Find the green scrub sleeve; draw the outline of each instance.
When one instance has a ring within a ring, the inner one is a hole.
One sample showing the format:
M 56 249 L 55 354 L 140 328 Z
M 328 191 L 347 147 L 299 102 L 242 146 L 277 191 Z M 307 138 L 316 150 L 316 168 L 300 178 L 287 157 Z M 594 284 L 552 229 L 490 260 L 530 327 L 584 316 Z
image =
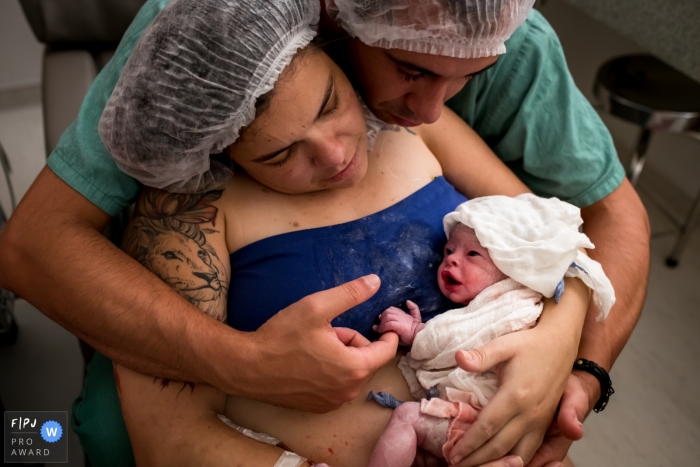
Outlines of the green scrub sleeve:
M 84 99 L 76 119 L 62 135 L 56 147 L 48 158 L 47 164 L 56 175 L 98 207 L 113 217 L 134 201 L 140 186 L 137 181 L 120 171 L 111 158 L 99 136 L 97 128 L 103 110 L 115 87 L 120 74 L 134 47 L 144 30 L 170 0 L 148 0 L 141 9 L 123 37 L 113 57 L 95 79 Z
M 624 177 L 624 170 L 619 161 L 609 132 L 596 112 L 575 85 L 568 70 L 561 45 L 554 31 L 541 14 L 533 9 L 525 22 L 506 43 L 506 53 L 498 58 L 496 65 L 471 80 L 460 93 L 446 103 L 472 127 L 523 182 L 538 195 L 548 197 L 554 196 L 580 207 L 587 207 L 605 197 L 618 187 Z

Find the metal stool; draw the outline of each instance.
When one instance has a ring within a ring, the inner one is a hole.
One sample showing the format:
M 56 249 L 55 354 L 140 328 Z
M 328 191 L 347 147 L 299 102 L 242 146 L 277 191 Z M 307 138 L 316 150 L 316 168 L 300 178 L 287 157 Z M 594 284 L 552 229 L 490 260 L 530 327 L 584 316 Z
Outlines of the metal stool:
M 700 141 L 700 83 L 692 80 L 651 55 L 631 55 L 609 60 L 599 69 L 594 86 L 594 93 L 606 112 L 642 127 L 637 141 L 627 175 L 633 186 L 637 183 L 645 162 L 647 148 L 653 131 L 687 135 Z M 671 267 L 677 266 L 681 254 L 688 242 L 692 231 L 700 219 L 700 192 L 693 202 L 692 207 L 681 228 L 675 246 L 666 260 L 666 264 Z

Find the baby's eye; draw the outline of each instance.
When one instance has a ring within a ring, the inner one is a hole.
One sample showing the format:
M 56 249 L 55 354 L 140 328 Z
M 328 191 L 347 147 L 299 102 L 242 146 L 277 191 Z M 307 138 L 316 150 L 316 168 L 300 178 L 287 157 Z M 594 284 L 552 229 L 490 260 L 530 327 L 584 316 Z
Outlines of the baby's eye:
M 451 255 L 454 251 L 453 249 L 449 248 L 446 247 L 445 250 L 445 255 Z
M 471 252 L 470 250 L 467 256 L 481 256 L 478 252 L 472 250 Z

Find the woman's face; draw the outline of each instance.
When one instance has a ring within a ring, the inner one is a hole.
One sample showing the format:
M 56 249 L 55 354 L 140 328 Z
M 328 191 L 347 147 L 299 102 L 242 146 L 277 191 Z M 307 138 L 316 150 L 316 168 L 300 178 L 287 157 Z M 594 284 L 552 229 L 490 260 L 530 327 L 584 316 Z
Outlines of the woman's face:
M 318 50 L 307 50 L 298 55 L 277 82 L 268 107 L 243 132 L 240 139 L 228 149 L 230 157 L 254 179 L 267 187 L 283 193 L 304 193 L 321 190 L 351 187 L 364 177 L 367 169 L 366 128 L 363 113 L 353 89 L 345 75 L 326 54 Z

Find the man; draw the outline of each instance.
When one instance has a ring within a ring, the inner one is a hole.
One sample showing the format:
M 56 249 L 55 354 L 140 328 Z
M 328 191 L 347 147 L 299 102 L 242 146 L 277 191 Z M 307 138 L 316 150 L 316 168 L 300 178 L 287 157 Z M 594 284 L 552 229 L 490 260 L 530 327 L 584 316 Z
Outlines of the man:
M 110 358 L 140 372 L 173 379 L 209 383 L 227 392 L 304 410 L 327 411 L 353 398 L 363 383 L 395 354 L 396 342 L 358 343 L 352 334 L 333 331 L 327 323 L 337 315 L 370 297 L 380 285 L 369 276 L 312 296 L 286 308 L 255 333 L 243 334 L 210 320 L 99 234 L 109 220 L 136 196 L 138 183 L 117 170 L 97 135 L 97 124 L 122 68 L 142 31 L 169 0 L 149 0 L 125 35 L 116 55 L 92 85 L 77 119 L 65 135 L 0 236 L 0 285 L 28 299 L 39 309 Z M 449 49 L 449 37 L 439 50 L 424 47 L 432 35 L 417 41 L 415 32 L 427 30 L 425 21 L 404 36 L 398 27 L 398 43 L 366 32 L 389 31 L 390 21 L 402 26 L 418 24 L 403 15 L 414 3 L 398 0 L 355 4 L 331 0 L 320 25 L 327 36 L 339 34 L 331 15 L 355 38 L 338 42 L 335 56 L 361 91 L 369 107 L 383 120 L 407 126 L 436 121 L 445 101 L 483 137 L 495 151 L 537 194 L 556 196 L 583 207 L 586 232 L 598 248 L 590 255 L 602 263 L 616 290 L 619 301 L 605 323 L 594 323 L 595 312 L 590 312 L 578 355 L 609 369 L 631 333 L 643 304 L 648 266 L 648 224 L 644 209 L 623 174 L 606 129 L 571 81 L 557 38 L 542 16 L 534 11 L 506 44 L 509 53 L 497 57 L 492 49 L 483 55 Z M 482 371 L 504 361 L 503 382 L 496 397 L 500 402 L 485 410 L 458 448 L 456 465 L 519 465 L 530 460 L 538 447 L 550 418 L 552 401 L 532 398 L 543 391 L 524 390 L 537 384 L 544 349 L 521 345 L 514 339 L 498 340 L 460 362 L 470 371 Z M 559 414 L 560 427 L 553 426 L 531 465 L 562 461 L 572 440 L 583 435 L 580 423 L 600 397 L 600 385 L 592 375 L 577 370 L 569 380 Z M 493 15 L 459 22 L 467 2 L 438 2 L 426 11 L 449 7 L 433 35 L 445 34 L 445 20 L 455 27 L 455 40 L 465 36 L 464 24 L 472 33 L 493 27 Z M 496 2 L 527 12 L 533 2 Z M 480 11 L 501 12 L 479 0 Z M 294 339 L 294 331 L 303 332 L 305 339 Z M 291 374 L 307 376 L 305 380 L 288 378 Z M 302 313 L 310 318 L 301 323 L 296 317 Z M 497 30 L 503 41 L 511 33 Z

